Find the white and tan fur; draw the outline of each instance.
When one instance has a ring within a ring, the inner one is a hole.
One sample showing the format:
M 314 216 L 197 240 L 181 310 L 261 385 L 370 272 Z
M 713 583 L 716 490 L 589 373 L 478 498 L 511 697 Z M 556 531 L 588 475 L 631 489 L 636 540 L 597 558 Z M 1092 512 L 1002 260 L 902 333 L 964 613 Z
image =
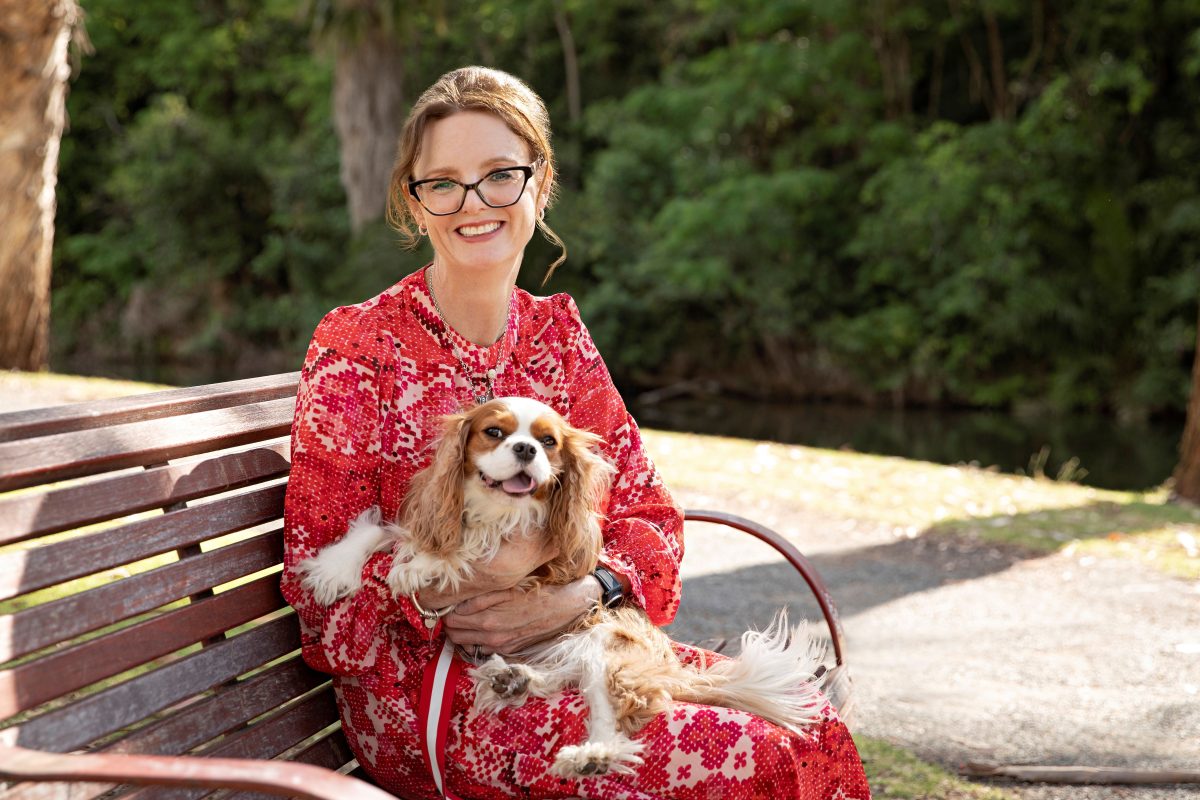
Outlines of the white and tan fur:
M 472 576 L 474 564 L 486 563 L 508 537 L 528 535 L 558 536 L 559 554 L 526 583 L 533 591 L 540 584 L 566 584 L 593 571 L 602 548 L 599 513 L 614 469 L 594 449 L 600 437 L 572 427 L 548 406 L 525 398 L 501 398 L 448 418 L 432 463 L 415 476 L 399 524 L 381 524 L 376 510 L 358 517 L 344 538 L 299 565 L 306 585 L 323 605 L 354 592 L 360 586 L 362 566 L 373 551 L 392 548 L 395 560 L 387 580 L 393 592 L 411 594 L 426 586 L 455 590 Z M 628 605 L 615 609 L 596 608 L 568 632 L 507 658 L 495 654 L 475 668 L 476 706 L 489 711 L 522 704 L 528 696 L 547 697 L 571 685 L 579 688 L 589 707 L 588 741 L 560 749 L 553 769 L 565 777 L 632 771 L 641 761 L 641 745 L 630 737 L 675 700 L 742 709 L 798 732 L 819 718 L 822 701 L 813 679 L 823 654 L 801 625 L 791 631 L 783 613 L 764 631 L 743 634 L 741 656 L 701 668 L 681 665 L 665 635 L 636 607 Z

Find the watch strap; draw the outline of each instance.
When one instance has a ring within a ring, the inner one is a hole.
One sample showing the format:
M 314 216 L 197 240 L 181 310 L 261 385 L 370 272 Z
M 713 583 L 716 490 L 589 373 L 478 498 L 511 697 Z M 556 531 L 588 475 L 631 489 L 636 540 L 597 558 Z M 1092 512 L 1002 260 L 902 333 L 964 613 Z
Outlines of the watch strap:
M 624 590 L 619 580 L 613 572 L 603 565 L 599 565 L 592 572 L 593 577 L 597 580 L 601 588 L 601 604 L 607 608 L 612 608 L 620 604 L 624 598 Z

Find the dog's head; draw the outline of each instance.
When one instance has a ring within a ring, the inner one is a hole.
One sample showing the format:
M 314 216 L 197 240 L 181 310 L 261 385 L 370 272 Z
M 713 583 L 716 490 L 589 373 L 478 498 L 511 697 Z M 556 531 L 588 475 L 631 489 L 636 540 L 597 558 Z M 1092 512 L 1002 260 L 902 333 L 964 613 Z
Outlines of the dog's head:
M 597 437 L 569 426 L 563 418 L 547 406 L 534 400 L 513 397 L 494 400 L 464 413 L 463 425 L 465 429 L 464 486 L 475 480 L 494 497 L 494 502 L 514 502 L 546 501 L 556 487 L 557 477 L 568 470 L 571 459 L 585 457 L 591 445 L 598 441 Z
M 572 426 L 549 406 L 528 398 L 502 397 L 445 419 L 442 437 L 429 467 L 415 477 L 407 506 L 406 524 L 419 547 L 448 555 L 460 546 L 464 507 L 485 517 L 528 506 L 536 518 L 543 519 L 547 534 L 557 537 L 563 555 L 549 565 L 550 582 L 565 582 L 592 570 L 601 545 L 597 515 L 605 499 L 613 468 L 596 450 L 601 438 Z

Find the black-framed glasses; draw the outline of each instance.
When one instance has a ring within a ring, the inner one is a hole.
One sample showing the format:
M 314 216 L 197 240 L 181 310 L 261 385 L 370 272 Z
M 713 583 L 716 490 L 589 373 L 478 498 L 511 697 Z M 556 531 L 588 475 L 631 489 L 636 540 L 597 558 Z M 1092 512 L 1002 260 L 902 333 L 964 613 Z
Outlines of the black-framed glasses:
M 519 201 L 529 180 L 540 163 L 540 159 L 532 165 L 505 167 L 490 171 L 475 183 L 467 184 L 448 178 L 435 178 L 408 182 L 410 192 L 430 214 L 437 216 L 451 215 L 458 212 L 464 206 L 468 191 L 474 190 L 485 205 L 494 208 L 501 208 L 513 205 Z

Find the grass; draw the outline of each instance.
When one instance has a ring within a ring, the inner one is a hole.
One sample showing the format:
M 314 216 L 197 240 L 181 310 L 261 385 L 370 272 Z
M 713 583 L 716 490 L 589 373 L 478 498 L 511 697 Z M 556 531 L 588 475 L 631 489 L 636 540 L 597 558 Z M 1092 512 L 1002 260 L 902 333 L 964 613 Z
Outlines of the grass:
M 878 739 L 856 736 L 855 741 L 860 753 L 874 799 L 895 798 L 901 800 L 928 798 L 939 800 L 1013 800 L 1015 795 L 1003 790 L 970 782 L 954 775 L 937 766 L 922 761 L 905 750 Z
M 1066 550 L 1096 555 L 1132 558 L 1182 578 L 1200 579 L 1200 509 L 1166 503 L 1166 492 L 1136 493 L 1103 490 L 1055 480 L 1011 475 L 969 466 L 947 466 L 898 458 L 726 438 L 645 430 L 646 445 L 669 486 L 702 492 L 720 490 L 752 502 L 777 502 L 839 517 L 887 523 L 914 537 L 925 534 L 953 534 L 1016 546 L 1038 554 Z

